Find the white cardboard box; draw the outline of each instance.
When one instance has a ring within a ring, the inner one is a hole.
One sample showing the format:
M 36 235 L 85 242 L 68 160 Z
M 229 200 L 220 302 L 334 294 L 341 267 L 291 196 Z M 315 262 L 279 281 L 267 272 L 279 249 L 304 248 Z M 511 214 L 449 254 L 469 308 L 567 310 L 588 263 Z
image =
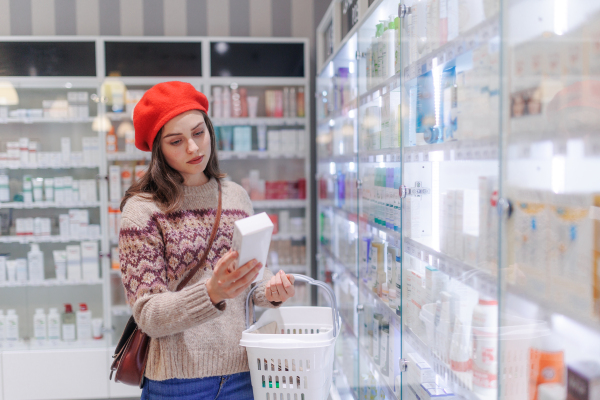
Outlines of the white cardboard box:
M 266 265 L 269 247 L 274 226 L 265 212 L 249 217 L 234 222 L 234 231 L 232 243 L 232 249 L 238 251 L 238 258 L 235 264 L 236 269 L 240 266 L 245 264 L 253 259 L 255 259 L 263 265 L 257 277 L 254 282 L 262 280 L 265 265 Z

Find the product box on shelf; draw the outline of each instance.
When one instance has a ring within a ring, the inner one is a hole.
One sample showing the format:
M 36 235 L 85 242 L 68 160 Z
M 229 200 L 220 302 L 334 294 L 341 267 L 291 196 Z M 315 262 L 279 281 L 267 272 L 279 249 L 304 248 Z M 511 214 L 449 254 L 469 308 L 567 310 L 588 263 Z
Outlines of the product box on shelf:
M 600 395 L 600 364 L 595 361 L 580 361 L 568 366 L 567 381 L 567 400 L 590 400 L 598 398 Z
M 599 318 L 598 309 L 598 287 L 595 243 L 597 239 L 594 195 L 566 194 L 556 194 L 551 192 L 528 190 L 519 190 L 512 193 L 515 200 L 511 228 L 515 233 L 509 237 L 509 262 L 517 269 L 508 275 L 509 281 L 534 298 L 547 301 L 582 318 Z

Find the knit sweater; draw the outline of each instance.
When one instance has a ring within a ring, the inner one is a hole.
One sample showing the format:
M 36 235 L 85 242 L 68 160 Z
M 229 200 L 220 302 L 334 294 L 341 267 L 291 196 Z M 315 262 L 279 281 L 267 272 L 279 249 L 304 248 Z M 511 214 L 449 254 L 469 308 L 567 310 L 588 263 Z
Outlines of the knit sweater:
M 139 195 L 128 200 L 123 210 L 119 242 L 122 277 L 127 299 L 137 324 L 151 339 L 145 377 L 154 380 L 164 380 L 174 378 L 197 378 L 232 374 L 249 371 L 246 350 L 238 344 L 245 326 L 245 301 L 250 288 L 235 298 L 227 300 L 225 311 L 220 311 L 212 303 L 206 289 L 206 283 L 218 261 L 231 247 L 235 221 L 253 215 L 252 204 L 246 192 L 241 186 L 229 181 L 222 181 L 222 215 L 218 230 L 205 264 L 182 290 L 175 292 L 177 286 L 194 264 L 201 259 L 211 233 L 218 206 L 218 186 L 214 177 L 205 185 L 194 187 L 183 187 L 184 197 L 182 207 L 177 211 L 166 214 L 155 204 Z M 256 305 L 271 308 L 276 307 L 266 299 L 264 286 L 273 275 L 266 267 L 264 276 L 253 296 Z

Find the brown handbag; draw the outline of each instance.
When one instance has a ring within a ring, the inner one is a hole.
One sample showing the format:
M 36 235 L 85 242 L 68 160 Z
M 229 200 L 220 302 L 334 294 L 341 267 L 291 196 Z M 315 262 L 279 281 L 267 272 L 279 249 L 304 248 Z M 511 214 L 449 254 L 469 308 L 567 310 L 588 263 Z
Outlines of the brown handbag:
M 114 353 L 109 380 L 115 375 L 115 382 L 122 383 L 129 385 L 143 387 L 144 381 L 144 373 L 146 366 L 149 352 L 150 338 L 137 325 L 132 314 L 128 321 Z M 218 180 L 218 209 L 211 235 L 205 251 L 199 263 L 190 270 L 186 277 L 177 287 L 176 291 L 182 290 L 205 262 L 214 240 L 219 226 L 222 208 L 222 197 L 221 184 Z

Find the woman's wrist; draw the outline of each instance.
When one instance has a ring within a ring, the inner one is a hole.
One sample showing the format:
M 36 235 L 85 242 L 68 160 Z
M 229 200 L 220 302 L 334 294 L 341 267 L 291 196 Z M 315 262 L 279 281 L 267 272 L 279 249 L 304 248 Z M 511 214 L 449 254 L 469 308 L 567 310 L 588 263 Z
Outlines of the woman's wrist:
M 212 285 L 212 281 L 213 280 L 209 279 L 206 284 L 206 287 L 207 293 L 212 303 L 215 305 L 219 303 L 225 299 L 223 299 L 219 298 L 214 292 Z

